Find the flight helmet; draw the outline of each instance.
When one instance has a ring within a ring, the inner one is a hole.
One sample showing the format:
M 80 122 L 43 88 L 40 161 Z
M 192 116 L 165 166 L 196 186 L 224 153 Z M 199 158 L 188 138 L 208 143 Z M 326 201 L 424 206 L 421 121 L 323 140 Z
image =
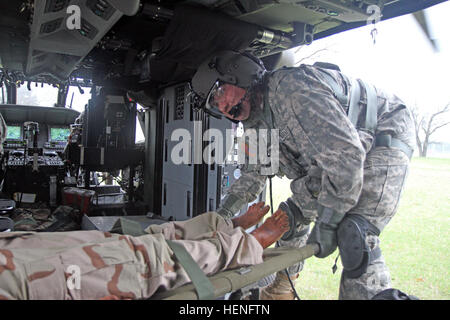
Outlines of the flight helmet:
M 261 60 L 249 54 L 227 50 L 218 52 L 209 57 L 198 67 L 197 71 L 191 81 L 192 88 L 195 93 L 204 100 L 204 107 L 206 111 L 216 116 L 221 116 L 223 115 L 214 103 L 214 95 L 220 92 L 223 84 L 231 84 L 246 90 L 246 94 L 237 105 L 233 107 L 229 113 L 235 116 L 239 115 L 242 101 L 247 97 L 253 87 L 257 84 L 261 82 L 266 70 Z

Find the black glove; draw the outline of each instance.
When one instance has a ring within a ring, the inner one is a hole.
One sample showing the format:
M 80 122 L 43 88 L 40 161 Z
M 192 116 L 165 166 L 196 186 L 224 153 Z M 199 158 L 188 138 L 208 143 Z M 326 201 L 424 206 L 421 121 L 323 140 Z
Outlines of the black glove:
M 319 258 L 324 258 L 330 255 L 336 250 L 337 246 L 337 229 L 339 224 L 343 219 L 345 215 L 340 214 L 329 208 L 319 206 L 318 215 L 315 225 L 308 238 L 307 243 L 316 243 L 320 246 L 320 251 L 315 256 Z
M 289 219 L 290 229 L 283 235 L 281 239 L 285 241 L 292 240 L 293 238 L 302 236 L 308 232 L 310 228 L 302 228 L 301 233 L 297 232 L 300 226 L 308 226 L 311 221 L 303 216 L 302 212 L 290 197 L 287 201 L 281 202 L 278 209 L 280 209 L 286 213 Z

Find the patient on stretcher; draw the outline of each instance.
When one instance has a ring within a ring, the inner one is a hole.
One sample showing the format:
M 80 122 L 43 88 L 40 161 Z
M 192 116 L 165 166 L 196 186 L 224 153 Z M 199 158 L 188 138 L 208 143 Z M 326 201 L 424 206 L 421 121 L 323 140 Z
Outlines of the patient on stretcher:
M 157 290 L 171 290 L 190 282 L 190 278 L 173 253 L 166 240 L 177 242 L 183 246 L 206 275 L 212 275 L 223 270 L 262 263 L 263 250 L 279 239 L 289 228 L 288 218 L 285 212 L 278 210 L 259 227 L 248 234 L 245 230 L 259 222 L 269 210 L 269 206 L 264 206 L 264 201 L 251 206 L 245 214 L 231 219 L 225 219 L 214 212 L 208 212 L 185 221 L 176 221 L 150 226 L 145 230 L 146 234 L 136 237 L 100 231 L 76 231 L 47 233 L 19 232 L 0 233 L 0 299 L 143 299 L 151 297 Z

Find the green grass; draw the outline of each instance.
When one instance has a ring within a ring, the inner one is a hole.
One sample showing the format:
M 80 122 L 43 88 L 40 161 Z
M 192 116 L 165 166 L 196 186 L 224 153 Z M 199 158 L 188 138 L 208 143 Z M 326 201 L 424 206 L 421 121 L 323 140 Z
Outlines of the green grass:
M 449 277 L 450 263 L 449 251 L 450 201 L 450 159 L 418 158 L 413 158 L 410 167 L 410 171 L 397 213 L 381 234 L 381 248 L 391 274 L 392 286 L 409 294 L 413 294 L 424 300 L 445 300 L 450 299 L 450 281 Z M 338 263 L 339 270 L 334 275 L 331 270 L 338 251 L 323 260 L 313 257 L 307 260 L 296 286 L 297 291 L 302 299 L 313 300 L 330 300 L 337 299 L 342 266 Z M 273 183 L 273 200 L 275 208 L 292 194 L 289 186 L 290 180 L 274 178 Z M 270 203 L 269 195 L 265 203 Z

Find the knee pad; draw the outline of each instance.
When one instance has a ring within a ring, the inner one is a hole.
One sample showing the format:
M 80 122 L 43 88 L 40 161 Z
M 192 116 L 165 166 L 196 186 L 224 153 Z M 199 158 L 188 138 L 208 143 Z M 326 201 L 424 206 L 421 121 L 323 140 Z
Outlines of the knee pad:
M 306 235 L 309 231 L 309 226 L 299 231 L 297 230 L 303 225 L 309 225 L 310 221 L 304 217 L 302 213 L 299 208 L 295 205 L 291 199 L 287 199 L 289 200 L 280 203 L 279 208 L 283 211 L 285 211 L 288 216 L 289 220 L 290 229 L 282 236 L 281 240 L 287 241 Z
M 420 300 L 419 298 L 413 295 L 409 295 L 397 289 L 390 288 L 382 291 L 377 294 L 370 299 L 373 300 Z
M 381 251 L 379 247 L 371 251 L 366 242 L 366 238 L 368 234 L 379 235 L 380 231 L 361 215 L 352 214 L 346 216 L 339 225 L 337 232 L 337 240 L 342 263 L 345 275 L 349 278 L 357 278 L 366 272 L 368 265 L 373 261 L 381 256 Z

